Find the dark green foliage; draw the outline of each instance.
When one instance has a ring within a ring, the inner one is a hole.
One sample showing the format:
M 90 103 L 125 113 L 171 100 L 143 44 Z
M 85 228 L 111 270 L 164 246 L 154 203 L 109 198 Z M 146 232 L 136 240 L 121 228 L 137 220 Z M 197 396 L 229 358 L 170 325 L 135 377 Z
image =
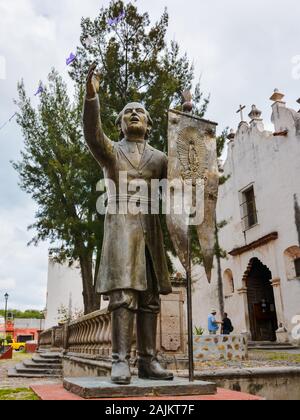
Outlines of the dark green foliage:
M 221 135 L 217 137 L 217 154 L 218 158 L 221 158 L 222 154 L 223 154 L 227 139 L 228 135 L 228 128 L 226 128 L 221 134 Z
M 44 318 L 44 314 L 40 311 L 34 310 L 28 310 L 24 311 L 16 310 L 9 310 L 8 313 L 13 315 L 14 319 L 42 319 Z M 0 316 L 4 317 L 5 315 L 5 310 L 0 310 Z

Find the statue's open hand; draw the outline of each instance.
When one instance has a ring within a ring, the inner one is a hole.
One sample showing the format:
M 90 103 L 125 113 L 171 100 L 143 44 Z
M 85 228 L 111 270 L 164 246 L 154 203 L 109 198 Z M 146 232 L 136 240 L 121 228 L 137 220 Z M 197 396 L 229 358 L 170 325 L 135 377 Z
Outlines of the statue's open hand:
M 99 73 L 95 73 L 95 72 L 97 65 L 96 63 L 93 63 L 89 69 L 86 85 L 86 95 L 88 99 L 92 99 L 93 98 L 99 93 L 100 87 L 100 83 L 101 77 Z

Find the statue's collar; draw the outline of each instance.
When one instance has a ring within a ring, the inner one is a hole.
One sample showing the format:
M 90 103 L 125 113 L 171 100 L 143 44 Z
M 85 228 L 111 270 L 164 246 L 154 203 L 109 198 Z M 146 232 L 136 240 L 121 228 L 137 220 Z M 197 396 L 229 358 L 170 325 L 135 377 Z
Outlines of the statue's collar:
M 133 143 L 129 142 L 124 139 L 119 143 L 119 145 L 123 153 L 127 159 L 135 169 L 139 169 L 140 170 L 144 168 L 152 158 L 153 156 L 153 150 L 149 145 L 147 141 L 141 144 L 139 144 L 142 148 L 141 158 L 140 165 L 137 167 L 135 163 L 132 161 L 132 157 L 129 149 L 128 149 L 128 145 L 131 144 L 129 147 L 135 147 L 134 151 L 136 151 L 137 143 Z
M 121 146 L 126 148 L 129 153 L 135 153 L 137 150 L 138 149 L 140 155 L 144 155 L 143 154 L 147 146 L 147 142 L 146 141 L 140 142 L 134 142 L 123 139 L 120 143 Z

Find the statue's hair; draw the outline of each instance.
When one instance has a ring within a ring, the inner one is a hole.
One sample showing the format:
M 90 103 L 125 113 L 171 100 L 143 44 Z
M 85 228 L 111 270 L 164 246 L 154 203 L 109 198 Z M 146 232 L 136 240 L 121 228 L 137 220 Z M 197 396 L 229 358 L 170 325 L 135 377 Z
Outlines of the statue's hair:
M 120 132 L 120 138 L 122 139 L 124 135 L 123 131 L 122 133 L 121 124 L 122 118 L 126 109 L 130 107 L 135 108 L 142 108 L 145 110 L 147 118 L 148 123 L 148 127 L 146 135 L 146 141 L 149 137 L 153 126 L 153 121 L 150 115 L 150 114 L 145 107 L 140 103 L 139 103 L 133 102 L 135 103 L 130 103 L 126 105 L 122 111 L 121 111 L 116 120 L 116 126 L 119 128 Z

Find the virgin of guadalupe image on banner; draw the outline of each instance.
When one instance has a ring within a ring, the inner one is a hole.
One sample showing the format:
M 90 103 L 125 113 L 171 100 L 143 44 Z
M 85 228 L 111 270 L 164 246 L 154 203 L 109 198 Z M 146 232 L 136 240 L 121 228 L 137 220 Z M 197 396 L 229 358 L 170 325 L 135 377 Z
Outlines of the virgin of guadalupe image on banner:
M 176 252 L 184 268 L 188 272 L 189 264 L 188 245 L 190 226 L 196 227 L 205 269 L 208 281 L 211 282 L 211 275 L 215 250 L 216 208 L 218 195 L 219 177 L 216 140 L 216 131 L 217 123 L 208 121 L 191 114 L 192 106 L 190 92 L 185 92 L 183 97 L 187 100 L 183 106 L 183 112 L 175 110 L 169 110 L 168 121 L 168 154 L 169 158 L 168 167 L 168 180 L 170 184 L 169 210 L 167 218 L 167 223 Z

